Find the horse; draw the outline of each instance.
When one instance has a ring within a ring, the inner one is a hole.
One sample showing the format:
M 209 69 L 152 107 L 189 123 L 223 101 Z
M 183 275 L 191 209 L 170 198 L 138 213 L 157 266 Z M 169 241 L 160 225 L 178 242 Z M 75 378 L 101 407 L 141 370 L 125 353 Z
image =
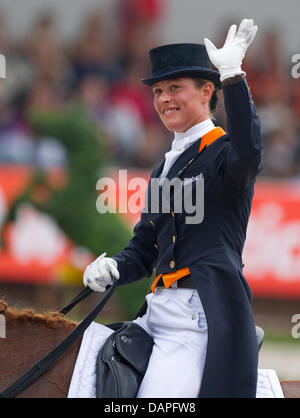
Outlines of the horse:
M 4 300 L 0 300 L 0 316 L 4 318 L 5 328 L 5 338 L 0 338 L 0 392 L 4 390 L 9 386 L 66 337 L 77 325 L 77 323 L 69 320 L 63 314 L 56 312 L 37 313 L 32 309 L 24 309 L 20 310 L 9 306 Z M 80 336 L 55 363 L 33 383 L 17 396 L 19 398 L 67 398 L 69 387 L 82 339 Z M 287 381 L 280 381 L 283 392 L 285 398 L 300 398 L 300 381 Z
M 4 316 L 5 330 L 5 338 L 0 338 L 0 392 L 9 386 L 66 337 L 74 328 L 77 324 L 68 320 L 61 314 L 57 312 L 48 312 L 40 314 L 31 309 L 27 309 L 19 310 L 15 308 L 11 308 L 2 300 L 0 300 L 0 315 Z M 68 390 L 81 342 L 81 338 L 78 338 L 72 346 L 41 376 L 27 388 L 16 397 L 26 398 L 66 398 L 68 394 Z

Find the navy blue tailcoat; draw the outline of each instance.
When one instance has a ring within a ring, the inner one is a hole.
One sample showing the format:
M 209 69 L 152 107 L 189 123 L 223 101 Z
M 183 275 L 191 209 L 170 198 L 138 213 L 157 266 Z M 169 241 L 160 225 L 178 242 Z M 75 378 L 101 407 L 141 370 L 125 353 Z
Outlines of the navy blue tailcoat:
M 113 258 L 117 261 L 120 274 L 118 285 L 129 284 L 152 274 L 154 269 L 156 274 L 173 272 L 189 266 L 192 280 L 202 302 L 208 325 L 208 341 L 206 361 L 199 397 L 255 397 L 256 393 L 258 354 L 255 326 L 251 305 L 252 293 L 242 271 L 242 254 L 251 207 L 256 177 L 262 168 L 262 143 L 260 129 L 260 124 L 247 82 L 243 80 L 223 87 L 224 101 L 227 118 L 227 133 L 199 152 L 201 137 L 180 155 L 169 171 L 168 178 L 191 179 L 204 176 L 204 217 L 201 223 L 189 225 L 186 221 L 187 212 L 177 213 L 174 210 L 174 196 L 170 198 L 170 211 L 166 213 L 142 212 L 140 220 L 134 228 L 134 235 L 127 247 Z M 164 161 L 152 171 L 151 178 L 157 178 L 162 171 Z M 146 303 L 139 314 L 146 312 Z M 192 181 L 194 187 L 197 181 Z

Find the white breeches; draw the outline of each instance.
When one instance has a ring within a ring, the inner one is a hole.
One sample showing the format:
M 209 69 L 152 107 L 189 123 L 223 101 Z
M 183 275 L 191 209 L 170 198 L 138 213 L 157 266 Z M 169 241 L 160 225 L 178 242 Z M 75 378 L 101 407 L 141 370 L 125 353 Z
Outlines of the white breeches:
M 206 356 L 207 340 L 207 324 L 201 301 L 196 290 L 179 288 L 171 289 L 158 288 L 154 294 L 148 294 L 146 297 L 148 305 L 147 311 L 144 316 L 133 321 L 145 329 L 154 338 L 154 344 L 148 367 L 137 396 L 139 398 L 190 398 L 198 396 L 200 388 Z

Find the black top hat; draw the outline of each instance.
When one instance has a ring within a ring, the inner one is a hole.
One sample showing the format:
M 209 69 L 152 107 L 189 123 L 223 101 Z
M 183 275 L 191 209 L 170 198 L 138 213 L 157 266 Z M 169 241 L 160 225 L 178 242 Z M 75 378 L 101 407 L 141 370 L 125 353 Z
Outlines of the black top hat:
M 190 43 L 183 43 L 179 44 L 171 44 L 165 45 L 151 49 L 149 53 L 152 69 L 152 77 L 140 80 L 145 84 L 150 86 L 159 81 L 172 78 L 183 77 L 198 77 L 213 81 L 215 83 L 216 89 L 221 89 L 222 85 L 220 81 L 220 76 L 219 72 L 215 70 L 208 56 L 205 46 L 206 45 Z

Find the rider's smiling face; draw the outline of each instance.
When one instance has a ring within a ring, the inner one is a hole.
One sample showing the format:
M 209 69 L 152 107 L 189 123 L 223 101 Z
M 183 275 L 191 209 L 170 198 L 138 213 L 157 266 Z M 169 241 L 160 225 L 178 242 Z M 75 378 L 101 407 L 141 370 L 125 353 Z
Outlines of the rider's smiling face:
M 178 132 L 184 132 L 196 124 L 201 122 L 209 117 L 209 101 L 211 97 L 213 88 L 211 83 L 207 82 L 201 88 L 197 87 L 195 81 L 191 78 L 183 78 L 163 80 L 153 84 L 152 88 L 154 96 L 154 106 L 163 123 L 168 130 Z

